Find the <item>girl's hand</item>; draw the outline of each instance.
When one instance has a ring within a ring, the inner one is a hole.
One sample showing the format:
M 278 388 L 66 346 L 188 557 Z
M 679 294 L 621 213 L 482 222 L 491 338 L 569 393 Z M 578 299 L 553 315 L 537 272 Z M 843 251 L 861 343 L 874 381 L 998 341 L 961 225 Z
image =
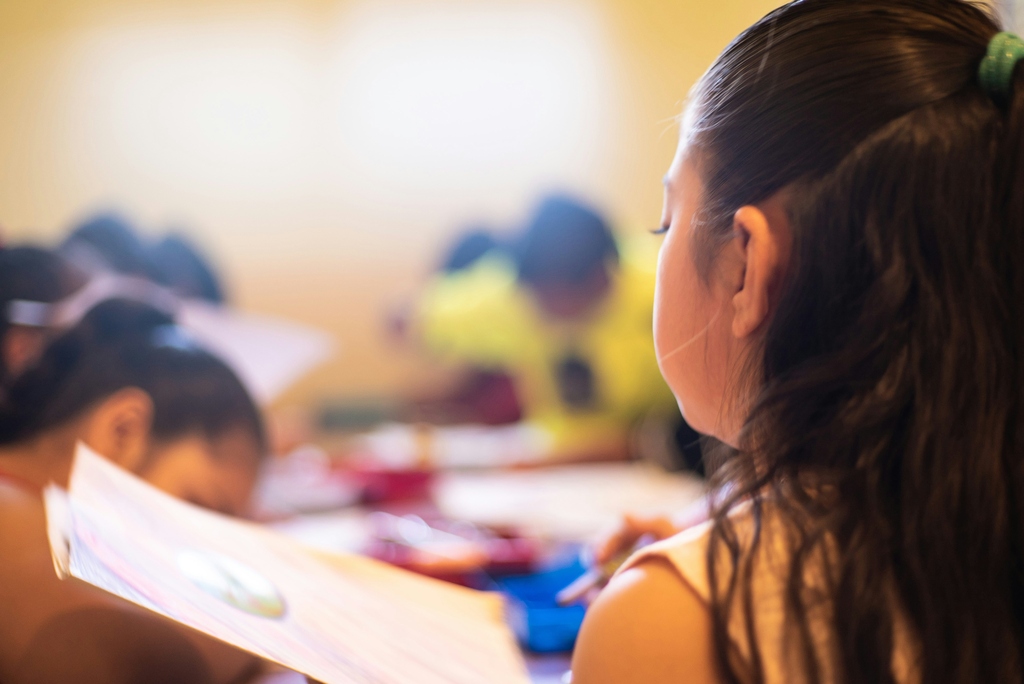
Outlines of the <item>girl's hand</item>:
M 675 516 L 642 516 L 626 514 L 617 528 L 600 539 L 591 549 L 590 570 L 559 593 L 556 600 L 563 605 L 579 602 L 588 604 L 594 600 L 602 588 L 634 551 L 649 544 L 660 541 L 707 520 L 709 512 L 707 498 L 702 498 Z
M 708 520 L 709 516 L 709 501 L 707 497 L 702 497 L 672 517 L 662 516 L 645 516 L 625 515 L 619 527 L 597 542 L 593 550 L 595 563 L 599 565 L 611 562 L 616 557 L 633 549 L 644 536 L 648 537 L 650 543 L 671 537 L 676 534 Z
M 681 530 L 672 519 L 664 516 L 649 517 L 626 514 L 619 526 L 596 543 L 593 549 L 595 565 L 604 565 L 611 562 L 623 554 L 631 552 L 642 538 L 648 537 L 650 542 L 659 541 L 674 535 Z
M 629 557 L 638 548 L 673 535 L 677 530 L 672 521 L 665 517 L 640 517 L 626 514 L 618 528 L 602 538 L 590 551 L 589 570 L 556 595 L 557 602 L 562 605 L 581 603 L 588 605 L 593 601 L 618 569 Z

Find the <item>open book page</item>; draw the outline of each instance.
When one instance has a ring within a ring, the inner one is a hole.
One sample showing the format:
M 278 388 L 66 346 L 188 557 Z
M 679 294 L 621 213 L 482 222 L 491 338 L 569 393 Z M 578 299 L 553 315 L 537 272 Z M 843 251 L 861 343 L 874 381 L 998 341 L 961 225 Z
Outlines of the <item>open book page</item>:
M 423 578 L 362 557 L 326 557 L 264 528 L 193 507 L 157 490 L 79 445 L 64 511 L 52 492 L 47 498 L 55 525 L 66 519 L 69 574 L 183 624 L 326 683 L 436 684 L 525 684 L 529 679 L 512 635 L 502 621 L 498 598 Z M 60 545 L 62 534 L 50 534 Z

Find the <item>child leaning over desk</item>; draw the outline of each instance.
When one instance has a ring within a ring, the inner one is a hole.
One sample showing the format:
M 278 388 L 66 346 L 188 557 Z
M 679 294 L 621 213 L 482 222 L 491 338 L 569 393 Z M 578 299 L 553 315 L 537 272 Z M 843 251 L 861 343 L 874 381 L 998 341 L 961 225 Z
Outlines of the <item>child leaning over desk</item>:
M 505 372 L 512 377 L 525 419 L 546 430 L 554 439 L 553 450 L 557 456 L 594 455 L 614 456 L 624 454 L 629 430 L 638 419 L 651 412 L 678 417 L 672 398 L 660 375 L 652 349 L 651 322 L 657 242 L 648 235 L 616 240 L 604 219 L 592 209 L 569 197 L 553 196 L 541 201 L 527 227 L 505 248 L 492 249 L 469 266 L 433 279 L 420 299 L 412 323 L 428 348 L 442 359 Z
M 226 684 L 245 680 L 259 664 L 254 658 L 231 647 L 163 621 L 126 602 L 80 583 L 58 580 L 53 569 L 40 490 L 50 481 L 66 486 L 75 445 L 79 441 L 165 491 L 196 504 L 232 515 L 245 512 L 266 443 L 259 411 L 237 378 L 222 362 L 197 347 L 164 315 L 134 303 L 112 300 L 99 304 L 76 326 L 51 342 L 37 363 L 13 382 L 0 409 L 0 607 L 0 682 L 7 684 L 66 682 L 108 684 L 194 683 Z
M 1024 332 L 1024 79 L 1024 40 L 1000 30 L 981 6 L 958 0 L 800 0 L 774 11 L 731 43 L 696 86 L 683 119 L 679 150 L 666 179 L 664 228 L 655 311 L 655 340 L 660 367 L 691 424 L 732 449 L 716 475 L 711 520 L 634 554 L 588 611 L 573 659 L 574 684 L 776 682 L 910 683 L 1022 682 L 1024 676 Z

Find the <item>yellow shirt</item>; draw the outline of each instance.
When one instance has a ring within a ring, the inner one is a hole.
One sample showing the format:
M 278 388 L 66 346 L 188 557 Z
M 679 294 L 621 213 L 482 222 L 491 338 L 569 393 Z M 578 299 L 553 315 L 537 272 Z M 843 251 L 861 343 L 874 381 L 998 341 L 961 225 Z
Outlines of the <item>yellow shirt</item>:
M 544 317 L 527 290 L 517 284 L 514 263 L 501 256 L 486 256 L 467 270 L 436 279 L 429 284 L 420 302 L 418 321 L 425 344 L 444 359 L 505 371 L 514 377 L 526 417 L 554 434 L 557 449 L 571 449 L 574 444 L 592 443 L 624 434 L 632 420 L 653 409 L 674 410 L 674 401 L 660 374 L 653 349 L 652 316 L 658 240 L 644 235 L 620 243 L 620 262 L 607 297 L 583 320 L 563 322 Z M 587 363 L 594 379 L 595 399 L 587 408 L 572 407 L 561 400 L 556 373 L 560 363 L 572 355 Z

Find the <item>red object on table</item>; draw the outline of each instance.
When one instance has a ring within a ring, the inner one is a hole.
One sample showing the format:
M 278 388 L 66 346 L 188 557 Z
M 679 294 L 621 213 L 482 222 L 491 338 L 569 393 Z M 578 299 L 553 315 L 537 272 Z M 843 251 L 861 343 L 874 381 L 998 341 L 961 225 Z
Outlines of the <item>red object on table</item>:
M 350 475 L 362 489 L 361 501 L 365 504 L 375 504 L 396 501 L 426 499 L 430 497 L 435 474 L 432 469 L 396 469 L 365 464 L 361 464 L 349 468 Z

